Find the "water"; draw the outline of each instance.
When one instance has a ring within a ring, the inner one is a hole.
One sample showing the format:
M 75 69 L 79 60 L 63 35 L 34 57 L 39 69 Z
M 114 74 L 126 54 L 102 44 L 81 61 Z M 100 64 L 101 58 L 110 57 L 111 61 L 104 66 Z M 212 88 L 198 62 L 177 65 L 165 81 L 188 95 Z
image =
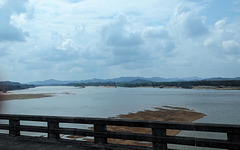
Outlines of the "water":
M 46 97 L 38 99 L 16 100 L 5 101 L 2 103 L 4 107 L 3 112 L 5 114 L 43 115 L 60 116 L 94 117 L 112 117 L 121 114 L 126 114 L 130 112 L 135 112 L 162 106 L 185 107 L 208 115 L 203 118 L 195 121 L 195 122 L 208 123 L 235 124 L 240 124 L 240 113 L 239 109 L 240 105 L 240 90 L 207 90 L 185 89 L 171 89 L 149 88 L 113 88 L 91 87 L 82 88 L 70 87 L 38 87 L 33 89 L 12 91 L 15 93 L 20 93 L 24 94 L 33 93 L 49 93 L 55 96 L 51 97 Z M 197 133 L 197 136 L 208 137 L 216 137 L 213 133 L 211 135 L 203 133 Z M 183 136 L 189 135 L 189 132 L 181 132 L 180 135 Z M 226 135 L 217 135 L 217 137 L 224 138 L 226 138 Z
M 4 108 L 2 113 L 9 114 L 40 115 L 68 116 L 95 117 L 111 117 L 120 114 L 126 114 L 130 112 L 135 112 L 147 109 L 153 109 L 153 107 L 159 107 L 167 105 L 170 106 L 183 107 L 196 110 L 194 111 L 205 113 L 207 116 L 194 122 L 240 124 L 240 113 L 239 109 L 240 105 L 240 91 L 236 90 L 206 90 L 184 89 L 170 89 L 148 88 L 113 88 L 91 87 L 82 88 L 70 87 L 38 87 L 33 89 L 12 91 L 12 93 L 30 94 L 31 93 L 49 93 L 55 96 L 51 97 L 46 97 L 38 99 L 14 100 L 3 102 Z

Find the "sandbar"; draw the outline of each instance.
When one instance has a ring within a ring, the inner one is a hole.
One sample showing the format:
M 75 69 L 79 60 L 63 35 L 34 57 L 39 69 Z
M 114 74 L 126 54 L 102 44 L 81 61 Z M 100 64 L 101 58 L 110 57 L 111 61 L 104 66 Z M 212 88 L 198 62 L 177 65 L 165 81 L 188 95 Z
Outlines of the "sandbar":
M 154 108 L 154 110 L 148 110 L 140 111 L 135 113 L 121 114 L 115 117 L 110 117 L 113 118 L 125 119 L 142 120 L 160 121 L 179 122 L 192 122 L 205 116 L 207 116 L 205 114 L 198 112 L 194 112 L 196 111 L 187 108 L 179 107 L 164 106 L 160 108 Z M 151 134 L 151 129 L 149 128 L 132 127 L 112 126 L 107 126 L 107 130 L 109 131 L 118 132 L 141 133 L 146 134 Z M 130 140 L 111 139 L 107 139 L 109 143 L 114 143 L 128 145 L 135 145 L 140 146 L 151 147 L 153 143 L 147 142 L 142 142 Z M 178 134 L 181 130 L 167 130 L 167 135 L 173 136 Z M 85 140 L 89 141 L 93 141 L 94 140 L 85 138 Z
M 26 99 L 30 99 L 41 98 L 46 97 L 50 97 L 53 95 L 47 94 L 18 94 L 6 93 L 8 94 L 3 93 L 5 94 L 0 94 L 0 100 L 2 101 L 11 100 Z

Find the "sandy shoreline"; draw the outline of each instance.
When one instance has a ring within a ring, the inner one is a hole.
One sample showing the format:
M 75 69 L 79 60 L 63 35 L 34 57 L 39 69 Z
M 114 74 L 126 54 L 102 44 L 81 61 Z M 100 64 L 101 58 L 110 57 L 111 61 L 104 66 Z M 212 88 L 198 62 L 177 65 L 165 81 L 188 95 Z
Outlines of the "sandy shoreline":
M 151 86 L 137 86 L 135 87 L 123 87 L 126 88 L 164 88 L 162 89 L 166 88 L 166 89 L 170 88 L 177 89 L 175 88 L 180 89 L 206 89 L 221 90 L 240 90 L 240 87 L 224 86 L 193 86 L 190 88 L 185 88 L 174 86 L 155 86 L 157 87 Z M 93 87 L 108 88 L 116 88 L 119 86 L 115 87 L 117 86 L 84 86 L 87 87 Z
M 26 99 L 30 99 L 41 98 L 46 97 L 50 97 L 53 95 L 47 94 L 18 94 L 6 93 L 8 94 L 4 93 L 5 94 L 0 93 L 1 98 L 0 99 L 2 101 L 11 100 Z
M 161 121 L 180 122 L 192 122 L 195 120 L 202 118 L 207 115 L 202 113 L 196 112 L 187 108 L 178 107 L 164 106 L 160 108 L 154 108 L 154 110 L 148 110 L 140 111 L 136 113 L 121 114 L 117 116 L 112 118 L 126 119 L 143 120 Z M 130 127 L 112 126 L 107 126 L 107 131 L 120 132 L 140 133 L 147 134 L 151 134 L 151 129 L 149 128 Z M 115 143 L 129 145 L 147 146 L 148 147 L 152 146 L 152 143 L 148 142 L 142 142 L 130 140 L 111 139 L 107 139 L 109 143 Z M 179 130 L 167 130 L 167 135 L 172 135 L 170 136 L 176 135 L 181 131 Z M 85 138 L 85 140 L 90 141 L 93 139 L 89 139 Z
M 156 87 L 148 86 L 143 86 L 141 87 L 133 87 L 136 88 L 155 88 L 170 89 L 168 88 L 172 89 L 170 88 L 177 89 L 201 89 L 205 90 L 203 89 L 216 90 L 240 90 L 240 87 L 224 86 L 219 87 L 217 86 L 193 86 L 190 88 L 185 88 L 174 86 L 159 86 L 161 87 L 157 86 Z
M 224 90 L 240 90 L 240 87 L 225 86 L 219 86 L 221 87 L 215 86 L 193 86 L 193 89 L 209 89 Z

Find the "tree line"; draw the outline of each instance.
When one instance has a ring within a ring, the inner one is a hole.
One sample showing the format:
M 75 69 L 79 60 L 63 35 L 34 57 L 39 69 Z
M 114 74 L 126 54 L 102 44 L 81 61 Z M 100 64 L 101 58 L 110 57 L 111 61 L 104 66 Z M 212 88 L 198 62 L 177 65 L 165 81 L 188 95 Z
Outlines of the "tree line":
M 228 86 L 229 87 L 240 87 L 240 80 L 226 80 L 216 81 L 203 80 L 199 81 L 189 81 L 161 82 L 115 82 L 109 82 L 81 83 L 74 83 L 54 85 L 57 86 L 73 86 L 77 87 L 94 86 L 104 86 L 123 87 L 156 87 L 160 88 L 167 87 L 178 87 L 190 89 L 194 87 L 192 86 L 214 86 L 219 88 Z M 17 82 L 4 81 L 0 81 L 0 91 L 5 92 L 12 90 L 19 90 L 23 89 L 34 88 L 35 86 L 36 85 L 21 84 Z
M 171 87 L 191 88 L 194 86 L 215 86 L 219 88 L 226 86 L 235 87 L 240 87 L 240 80 L 232 80 L 220 81 L 216 81 L 203 80 L 199 81 L 191 81 L 165 82 L 145 82 L 141 83 L 127 82 L 115 83 L 117 82 L 106 82 L 88 83 L 71 83 L 66 85 L 71 86 L 83 87 L 88 86 L 107 86 L 124 87 L 161 87 L 159 88 L 168 86 Z
M 35 86 L 36 85 L 21 84 L 17 82 L 4 81 L 0 81 L 0 91 L 5 92 L 13 90 L 19 90 L 23 89 L 34 88 Z

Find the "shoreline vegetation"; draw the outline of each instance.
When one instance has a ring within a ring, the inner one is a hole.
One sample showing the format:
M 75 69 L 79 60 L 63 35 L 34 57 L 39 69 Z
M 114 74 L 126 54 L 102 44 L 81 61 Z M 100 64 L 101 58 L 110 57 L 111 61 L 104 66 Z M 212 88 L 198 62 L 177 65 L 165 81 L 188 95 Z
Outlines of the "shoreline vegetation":
M 204 80 L 200 81 L 190 81 L 170 82 L 146 82 L 142 81 L 130 82 L 117 83 L 113 82 L 89 83 L 71 83 L 66 85 L 68 86 L 72 86 L 84 88 L 84 87 L 89 86 L 109 87 L 125 87 L 132 88 L 143 87 L 162 88 L 174 88 L 193 89 L 207 89 L 226 90 L 240 90 L 240 80 L 236 80 L 218 81 L 213 81 Z
M 32 94 L 15 94 L 7 92 L 1 92 L 0 90 L 1 101 L 12 100 L 29 99 L 41 98 L 46 97 L 50 97 L 54 96 L 54 93 L 50 93 Z M 138 86 L 136 87 L 125 87 L 128 88 L 158 88 L 162 89 L 167 88 L 191 89 L 197 89 L 201 90 L 201 89 L 218 90 L 240 90 L 240 87 L 222 86 L 221 87 L 215 86 L 194 86 L 190 88 L 185 88 L 174 86 L 162 86 L 158 87 L 146 86 Z M 87 87 L 93 87 L 110 88 L 118 88 L 115 86 L 86 86 Z M 74 87 L 85 88 L 85 86 L 83 87 L 81 86 L 76 86 Z M 69 93 L 62 93 L 65 94 L 71 94 Z
M 99 82 L 93 83 L 95 82 L 85 83 L 78 83 L 58 84 L 54 84 L 44 85 L 47 86 L 72 86 L 82 88 L 89 86 L 105 87 L 110 88 L 115 87 L 121 87 L 136 88 L 140 87 L 165 88 L 173 88 L 194 89 L 206 89 L 227 90 L 240 90 L 240 80 L 229 80 L 211 81 L 207 80 L 195 81 L 188 81 L 160 82 L 147 82 L 144 80 L 134 80 L 136 81 L 126 82 Z M 42 85 L 35 85 L 21 84 L 17 82 L 4 81 L 0 81 L 0 92 L 5 93 L 9 91 L 16 90 L 22 90 L 30 88 L 34 88 L 40 86 L 44 86 Z
M 205 114 L 198 112 L 194 112 L 196 111 L 187 108 L 179 107 L 163 106 L 161 107 L 157 107 L 152 110 L 148 110 L 140 111 L 135 113 L 121 114 L 115 117 L 111 117 L 111 118 L 124 119 L 143 120 L 160 121 L 181 122 L 192 122 L 206 116 Z M 117 126 L 107 126 L 107 130 L 109 131 L 118 132 L 127 132 L 134 133 L 151 134 L 151 129 L 149 128 L 131 127 L 127 127 L 121 126 L 123 127 Z M 121 144 L 130 145 L 135 145 L 140 146 L 151 147 L 153 143 L 149 142 L 142 142 L 130 140 L 110 139 L 108 139 L 108 142 L 111 143 Z M 179 131 L 181 130 L 167 130 L 167 135 L 172 136 L 174 136 L 181 132 Z M 66 136 L 69 138 L 75 139 L 79 138 L 83 138 L 83 140 L 92 141 L 94 140 L 86 138 L 81 137 L 83 136 L 76 137 Z M 91 130 L 94 127 L 90 127 Z
M 17 82 L 4 81 L 0 81 L 0 92 L 6 93 L 8 91 L 17 90 L 21 90 L 30 88 L 34 88 L 37 86 L 33 85 L 25 84 L 21 84 Z
M 224 86 L 219 87 L 217 86 L 193 86 L 190 88 L 186 88 L 174 86 L 158 86 L 160 87 L 152 86 L 137 86 L 135 87 L 125 87 L 128 88 L 158 88 L 162 89 L 167 88 L 165 89 L 171 88 L 176 89 L 174 88 L 178 89 L 176 88 L 181 89 L 205 89 L 220 90 L 240 90 L 240 87 Z M 75 86 L 76 87 L 82 88 L 89 87 L 96 87 L 111 88 L 117 88 L 117 86 L 87 86 L 83 87 Z

